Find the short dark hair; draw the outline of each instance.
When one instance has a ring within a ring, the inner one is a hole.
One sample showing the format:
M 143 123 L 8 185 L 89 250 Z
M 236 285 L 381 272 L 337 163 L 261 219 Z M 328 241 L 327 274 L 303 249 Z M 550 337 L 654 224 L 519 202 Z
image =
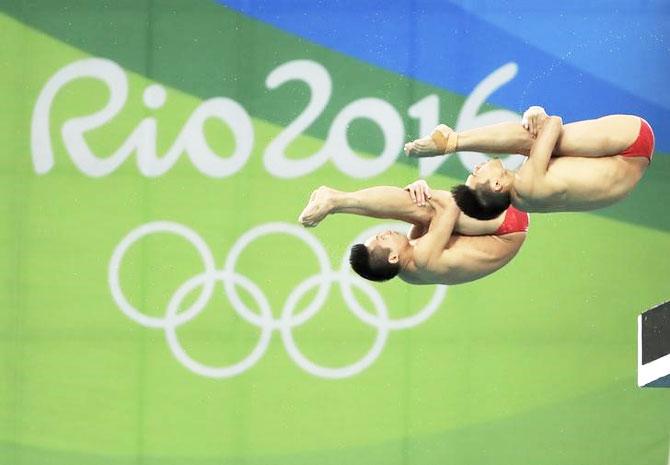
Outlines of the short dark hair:
M 386 281 L 393 278 L 399 273 L 400 269 L 399 263 L 389 263 L 388 258 L 390 251 L 388 248 L 376 247 L 371 251 L 363 244 L 359 243 L 354 245 L 351 249 L 350 258 L 350 263 L 353 270 L 358 274 L 364 278 L 373 281 Z
M 488 185 L 475 190 L 465 185 L 457 185 L 451 189 L 454 199 L 461 211 L 470 217 L 482 220 L 489 220 L 497 217 L 507 209 L 511 205 L 511 200 L 509 192 L 493 192 Z

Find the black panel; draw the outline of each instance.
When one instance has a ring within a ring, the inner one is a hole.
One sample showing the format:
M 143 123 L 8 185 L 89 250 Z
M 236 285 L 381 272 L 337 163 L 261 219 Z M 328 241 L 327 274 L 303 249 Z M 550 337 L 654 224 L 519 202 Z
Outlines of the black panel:
M 642 364 L 648 363 L 664 356 L 670 354 L 670 301 L 662 304 L 647 311 L 642 314 Z

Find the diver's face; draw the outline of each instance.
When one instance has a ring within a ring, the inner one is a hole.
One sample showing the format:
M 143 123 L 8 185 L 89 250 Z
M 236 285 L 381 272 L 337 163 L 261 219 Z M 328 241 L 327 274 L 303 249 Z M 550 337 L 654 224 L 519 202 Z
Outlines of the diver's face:
M 495 158 L 483 163 L 477 165 L 466 183 L 470 187 L 474 188 L 487 184 L 493 188 L 493 185 L 503 177 L 505 169 L 500 159 Z
M 396 231 L 388 230 L 370 237 L 364 243 L 368 250 L 372 250 L 377 247 L 381 247 L 386 249 L 390 249 L 391 255 L 396 254 L 401 250 L 408 241 L 408 239 L 402 234 Z

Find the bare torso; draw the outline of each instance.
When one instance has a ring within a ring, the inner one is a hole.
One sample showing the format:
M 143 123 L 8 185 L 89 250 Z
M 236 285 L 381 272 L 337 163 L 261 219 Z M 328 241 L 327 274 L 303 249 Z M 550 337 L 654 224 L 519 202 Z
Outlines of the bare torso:
M 412 263 L 400 272 L 399 277 L 406 282 L 414 284 L 460 284 L 478 279 L 494 272 L 509 262 L 518 252 L 526 237 L 526 232 L 519 232 L 502 235 L 489 235 L 467 236 L 453 233 L 444 250 L 434 252 L 439 256 L 428 266 L 421 268 Z M 414 246 L 422 239 L 422 235 L 428 228 L 428 224 L 421 226 L 415 226 L 410 234 L 410 243 Z M 504 219 L 504 214 L 497 219 L 479 223 L 488 224 L 494 231 Z M 451 194 L 439 191 L 433 191 L 434 197 Z M 477 220 L 468 219 L 468 222 Z
M 521 169 L 517 176 L 512 192 L 512 202 L 515 207 L 530 212 L 585 211 L 606 207 L 626 197 L 634 188 L 650 164 L 645 157 L 626 157 L 616 155 L 599 158 L 571 157 L 551 158 L 546 176 L 541 185 L 525 182 Z
M 430 269 L 423 269 L 403 270 L 399 276 L 404 281 L 414 284 L 460 284 L 476 280 L 492 273 L 504 266 L 516 255 L 528 234 L 521 232 L 498 236 L 493 235 L 483 236 L 468 236 L 456 235 L 452 236 L 437 265 Z
M 643 175 L 650 162 L 644 157 L 625 157 L 617 154 L 622 152 L 634 142 L 639 134 L 641 121 L 639 117 L 628 115 L 612 115 L 594 120 L 582 121 L 565 125 L 560 139 L 554 151 L 554 156 L 549 162 L 546 174 L 540 181 L 524 172 L 525 165 L 516 173 L 512 193 L 512 202 L 515 207 L 530 212 L 580 211 L 598 209 L 619 201 L 631 192 Z

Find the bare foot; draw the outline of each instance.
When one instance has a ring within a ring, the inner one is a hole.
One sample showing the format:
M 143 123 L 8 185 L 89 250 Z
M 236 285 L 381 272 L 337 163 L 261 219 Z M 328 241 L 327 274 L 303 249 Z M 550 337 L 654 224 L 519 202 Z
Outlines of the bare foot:
M 452 129 L 445 125 L 441 124 L 435 128 L 432 134 L 405 144 L 404 149 L 407 156 L 418 158 L 438 156 L 454 150 L 455 146 L 456 134 Z M 451 138 L 454 142 L 450 142 Z
M 332 197 L 335 191 L 325 186 L 322 186 L 312 192 L 309 202 L 302 212 L 299 217 L 299 222 L 306 227 L 315 227 L 330 213 L 332 206 Z

